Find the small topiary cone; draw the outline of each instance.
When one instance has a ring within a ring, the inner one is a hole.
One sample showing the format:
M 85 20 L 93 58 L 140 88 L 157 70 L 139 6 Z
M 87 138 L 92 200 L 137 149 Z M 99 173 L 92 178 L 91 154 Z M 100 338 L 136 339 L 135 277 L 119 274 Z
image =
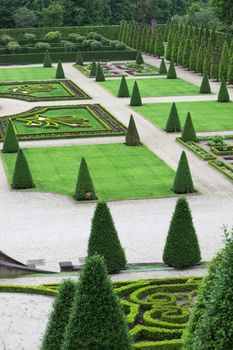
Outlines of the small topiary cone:
M 225 81 L 226 80 L 222 80 L 221 85 L 218 96 L 218 102 L 229 102 L 230 100 L 229 94 L 228 91 Z
M 9 123 L 8 124 L 6 133 L 3 144 L 3 148 L 2 152 L 5 153 L 17 153 L 19 149 L 19 145 L 15 131 L 15 129 L 11 119 L 9 119 Z
M 93 184 L 85 158 L 82 158 L 79 170 L 77 182 L 75 192 L 74 199 L 78 201 L 87 200 L 92 200 L 96 199 L 95 190 Z
M 137 53 L 136 60 L 136 64 L 140 65 L 144 63 L 144 61 L 143 57 L 141 53 L 142 52 L 138 50 Z
M 185 123 L 182 133 L 181 137 L 182 141 L 186 142 L 190 141 L 197 142 L 197 138 L 195 130 L 193 124 L 191 116 L 192 115 L 188 112 Z
M 60 59 L 58 62 L 58 63 L 56 71 L 56 79 L 64 79 L 65 77 L 65 76 L 64 72 L 63 67 Z
M 27 189 L 35 187 L 27 160 L 24 154 L 22 149 L 19 149 L 17 156 L 13 177 L 12 186 L 12 188 L 17 189 Z
M 132 94 L 130 102 L 130 106 L 142 106 L 142 102 L 140 93 L 139 88 L 137 82 L 138 81 L 135 81 Z
M 207 93 L 207 94 L 211 93 L 211 90 L 207 74 L 205 73 L 203 76 L 202 82 L 200 88 L 200 93 Z
M 96 82 L 100 82 L 105 81 L 105 78 L 104 73 L 102 67 L 100 63 L 99 62 L 97 66 L 96 77 Z
M 90 73 L 90 77 L 95 77 L 96 75 L 97 69 L 97 65 L 95 59 L 93 59 L 91 66 Z
M 195 191 L 189 166 L 188 161 L 186 155 L 187 154 L 183 151 L 181 155 L 176 173 L 173 185 L 173 190 L 176 194 L 180 194 L 191 193 Z
M 162 58 L 159 70 L 159 72 L 162 76 L 163 75 L 167 74 L 167 69 L 164 58 Z
M 130 97 L 130 95 L 127 83 L 125 76 L 123 76 L 121 80 L 119 89 L 118 93 L 118 97 Z
M 126 135 L 126 145 L 131 146 L 140 146 L 141 144 L 140 139 L 135 122 L 133 116 L 131 115 L 130 119 L 129 124 Z
M 172 61 L 171 60 L 167 75 L 167 79 L 176 79 L 177 77 L 176 70 Z
M 77 55 L 76 60 L 76 64 L 82 66 L 84 65 L 83 58 L 80 52 L 78 52 Z
M 44 60 L 43 66 L 44 68 L 48 68 L 52 67 L 52 63 L 50 55 L 48 49 L 46 49 Z
M 175 103 L 173 103 L 171 108 L 170 112 L 165 129 L 168 132 L 177 132 L 181 131 L 181 126 L 177 109 Z

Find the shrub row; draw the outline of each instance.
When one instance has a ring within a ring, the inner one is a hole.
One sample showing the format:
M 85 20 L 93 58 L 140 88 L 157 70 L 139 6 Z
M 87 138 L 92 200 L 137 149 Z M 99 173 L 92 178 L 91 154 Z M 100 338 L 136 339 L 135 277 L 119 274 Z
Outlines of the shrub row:
M 175 340 L 156 342 L 143 342 L 137 343 L 133 345 L 133 349 L 142 350 L 180 350 L 182 345 L 182 341 L 179 339 L 173 339 Z
M 4 284 L 0 285 L 0 292 L 15 293 L 37 294 L 41 295 L 54 296 L 56 295 L 56 291 L 48 286 L 42 285 L 44 286 L 32 286 L 14 285 L 13 285 Z
M 183 140 L 179 137 L 177 137 L 176 140 L 184 146 L 191 150 L 194 153 L 199 157 L 206 161 L 209 160 L 213 160 L 217 158 L 213 156 L 213 155 L 201 146 L 194 142 L 189 143 L 182 141 Z
M 230 166 L 226 163 L 222 161 L 219 161 L 219 166 L 217 162 L 218 161 L 209 161 L 210 166 L 211 165 L 226 176 L 232 180 L 233 180 L 233 167 Z M 229 169 L 229 173 L 228 171 Z

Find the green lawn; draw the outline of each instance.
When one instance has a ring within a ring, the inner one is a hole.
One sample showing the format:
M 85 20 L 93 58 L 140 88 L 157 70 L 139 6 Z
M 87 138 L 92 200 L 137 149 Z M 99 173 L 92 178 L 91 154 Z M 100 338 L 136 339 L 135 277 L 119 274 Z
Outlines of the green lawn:
M 127 83 L 131 94 L 135 80 L 137 81 L 140 91 L 142 97 L 155 97 L 166 96 L 189 95 L 195 95 L 199 93 L 199 87 L 198 87 L 183 80 L 179 79 L 155 78 L 148 78 L 144 79 L 127 79 Z M 98 83 L 103 87 L 114 95 L 117 96 L 120 84 L 120 79 L 112 79 L 108 80 Z
M 21 67 L 19 68 L 0 68 L 0 81 L 15 81 L 34 80 L 44 80 L 55 79 L 55 68 L 31 67 Z
M 222 131 L 233 130 L 233 103 L 220 103 L 216 101 L 205 101 L 201 102 L 182 102 L 176 103 L 177 108 L 182 126 L 183 126 L 188 111 L 189 113 L 190 111 L 194 125 L 196 131 Z M 171 107 L 171 103 L 155 103 L 151 104 L 145 104 L 140 107 L 134 107 L 135 110 L 155 125 L 163 129 L 164 129 L 166 124 L 167 120 Z
M 95 186 L 98 199 L 107 200 L 118 200 L 138 198 L 146 198 L 168 196 L 174 195 L 171 189 L 175 173 L 171 168 L 144 146 L 134 147 L 130 147 L 123 144 L 106 144 L 104 145 L 92 145 L 64 147 L 34 148 L 24 149 L 30 167 L 37 190 L 55 192 L 67 195 L 72 196 L 74 192 L 79 167 L 81 159 L 84 156 L 87 161 L 92 178 Z M 9 181 L 11 183 L 16 154 L 2 154 L 3 157 Z

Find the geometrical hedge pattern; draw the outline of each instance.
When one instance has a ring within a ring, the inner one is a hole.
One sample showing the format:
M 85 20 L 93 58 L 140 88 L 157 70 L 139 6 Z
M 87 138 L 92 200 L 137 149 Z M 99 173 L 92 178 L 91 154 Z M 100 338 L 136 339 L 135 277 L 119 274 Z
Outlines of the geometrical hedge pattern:
M 59 138 L 87 137 L 106 136 L 113 136 L 124 135 L 127 128 L 99 104 L 94 104 L 92 105 L 74 105 L 58 106 L 36 107 L 26 112 L 1 118 L 0 121 L 0 139 L 3 139 L 7 128 L 10 117 L 13 122 L 18 140 L 29 140 Z
M 24 100 L 31 102 L 32 101 L 38 101 L 61 100 L 71 100 L 90 99 L 91 97 L 87 94 L 78 86 L 70 80 L 50 80 L 46 81 L 30 81 L 24 82 L 20 81 L 8 82 L 0 82 L 0 97 L 8 98 L 12 98 Z
M 189 319 L 190 313 L 196 298 L 197 289 L 202 279 L 201 277 L 190 277 L 190 278 L 156 279 L 141 280 L 135 281 L 114 282 L 113 285 L 119 297 L 129 325 L 130 331 L 134 341 L 133 348 L 143 350 L 155 350 L 153 349 L 166 350 L 170 349 L 174 350 L 181 349 L 182 343 L 181 337 Z M 20 292 L 41 294 L 50 295 L 55 295 L 58 285 L 54 285 L 28 286 L 0 285 L 0 292 Z

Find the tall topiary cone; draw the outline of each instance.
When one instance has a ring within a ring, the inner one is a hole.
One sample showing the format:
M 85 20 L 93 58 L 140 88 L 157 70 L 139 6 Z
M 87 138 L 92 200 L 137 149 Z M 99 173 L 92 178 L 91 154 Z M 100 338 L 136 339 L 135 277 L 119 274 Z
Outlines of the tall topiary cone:
M 60 350 L 62 344 L 64 340 L 64 336 L 66 327 L 69 321 L 69 317 L 74 297 L 75 290 L 77 289 L 76 283 L 71 280 L 64 280 L 64 282 L 59 286 L 58 293 L 53 303 L 51 314 L 50 314 L 46 330 L 43 338 L 42 343 L 40 350 Z
M 48 68 L 52 67 L 52 63 L 50 55 L 48 50 L 47 48 L 45 53 L 43 65 L 44 68 Z
M 115 273 L 125 268 L 126 263 L 126 259 L 125 254 L 120 242 L 109 208 L 105 202 L 99 202 L 96 207 L 96 209 L 92 221 L 91 231 L 88 244 L 88 257 L 92 256 L 96 254 L 103 256 L 109 273 Z
M 177 268 L 182 268 L 194 266 L 200 262 L 201 258 L 200 250 L 198 241 L 197 237 L 193 223 L 191 214 L 189 206 L 187 202 L 186 198 L 178 198 L 175 209 L 169 229 L 163 253 L 163 261 L 170 266 Z
M 127 131 L 126 136 L 126 145 L 131 146 L 140 146 L 141 144 L 140 139 L 135 122 L 133 116 L 131 115 Z
M 144 61 L 141 51 L 137 51 L 136 62 L 139 66 L 140 65 L 144 63 Z
M 186 155 L 187 154 L 183 151 L 180 158 L 177 169 L 173 185 L 173 190 L 176 194 L 180 194 L 191 193 L 195 191 L 189 166 L 188 161 Z
M 123 314 L 122 307 L 116 294 L 113 289 L 112 284 L 107 274 L 107 270 L 102 257 L 96 255 L 87 259 L 84 267 L 80 274 L 80 281 L 76 292 L 68 325 L 66 329 L 64 342 L 61 350 L 110 350 L 132 350 L 131 339 L 128 330 L 128 326 Z
M 100 82 L 105 81 L 105 78 L 104 73 L 102 67 L 100 63 L 99 62 L 97 66 L 96 77 L 96 82 Z
M 92 200 L 96 199 L 95 191 L 91 177 L 88 168 L 85 158 L 82 158 L 80 165 L 77 182 L 75 192 L 74 199 L 78 201 L 87 200 Z
M 12 122 L 10 118 L 9 121 L 6 132 L 6 134 L 4 139 L 2 152 L 5 153 L 17 153 L 19 149 L 19 146 L 13 123 Z
M 159 72 L 162 76 L 163 75 L 167 74 L 167 69 L 164 58 L 162 58 L 159 70 Z
M 168 132 L 179 132 L 181 130 L 181 126 L 177 109 L 175 103 L 173 103 L 171 108 L 170 112 L 165 129 Z
M 140 93 L 139 88 L 136 80 L 134 83 L 133 90 L 130 102 L 130 106 L 142 106 L 142 102 Z
M 225 81 L 226 80 L 222 80 L 221 85 L 218 96 L 218 102 L 229 102 L 230 100 L 229 94 L 228 91 Z
M 130 97 L 130 95 L 127 83 L 125 76 L 123 76 L 121 80 L 121 81 L 118 93 L 118 97 Z
M 77 54 L 76 60 L 76 64 L 82 66 L 84 65 L 82 54 L 79 52 Z
M 97 65 L 95 59 L 93 59 L 91 66 L 90 73 L 90 77 L 95 77 L 96 75 L 97 69 Z
M 171 60 L 167 75 L 167 79 L 176 79 L 177 77 L 176 70 L 174 66 L 174 64 Z
M 35 187 L 30 170 L 28 164 L 27 160 L 24 154 L 22 149 L 19 149 L 17 156 L 13 177 L 12 186 L 12 188 L 17 189 L 27 189 Z
M 200 88 L 200 93 L 211 93 L 211 90 L 208 78 L 208 74 L 207 76 L 206 72 L 203 76 L 202 82 Z
M 185 123 L 182 133 L 181 137 L 182 141 L 186 142 L 190 141 L 197 142 L 197 138 L 195 130 L 193 124 L 191 116 L 192 115 L 188 112 Z
M 64 72 L 63 67 L 60 59 L 58 62 L 58 63 L 56 71 L 56 79 L 64 79 L 65 77 L 65 76 Z

